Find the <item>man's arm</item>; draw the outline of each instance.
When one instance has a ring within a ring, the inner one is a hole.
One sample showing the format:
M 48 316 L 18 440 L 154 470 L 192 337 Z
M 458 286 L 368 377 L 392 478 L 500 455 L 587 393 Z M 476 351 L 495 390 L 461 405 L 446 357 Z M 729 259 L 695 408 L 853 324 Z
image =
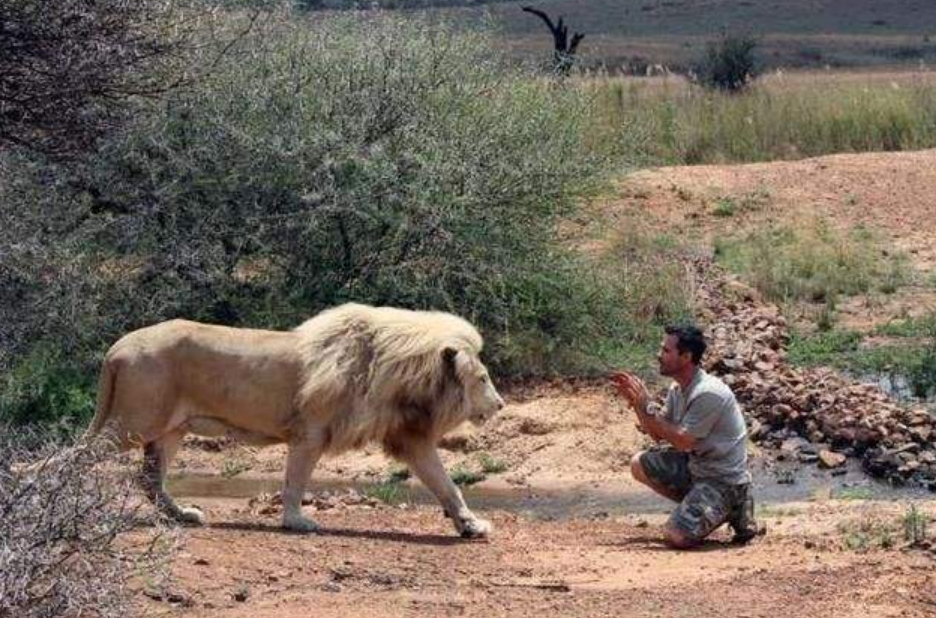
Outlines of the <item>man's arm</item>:
M 645 410 L 636 409 L 639 424 L 643 427 L 647 434 L 655 439 L 668 442 L 676 449 L 683 452 L 690 452 L 696 445 L 698 440 L 679 425 L 670 422 L 659 416 L 649 413 Z
M 668 442 L 681 451 L 690 451 L 696 445 L 696 438 L 689 434 L 679 426 L 672 423 L 660 416 L 649 412 L 649 394 L 643 382 L 635 376 L 626 372 L 619 372 L 611 375 L 612 381 L 622 395 L 630 404 L 637 416 L 637 427 L 648 434 L 651 438 Z

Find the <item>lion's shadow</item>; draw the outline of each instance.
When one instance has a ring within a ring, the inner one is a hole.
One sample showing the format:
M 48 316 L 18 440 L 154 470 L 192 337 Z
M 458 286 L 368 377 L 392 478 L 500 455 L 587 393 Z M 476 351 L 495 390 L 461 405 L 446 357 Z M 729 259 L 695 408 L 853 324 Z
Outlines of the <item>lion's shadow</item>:
M 402 543 L 439 546 L 450 546 L 468 543 L 477 543 L 477 540 L 470 540 L 451 535 L 417 533 L 383 530 L 366 530 L 346 528 L 324 527 L 313 533 L 302 533 L 286 530 L 276 525 L 257 523 L 221 522 L 207 525 L 211 529 L 230 530 L 271 533 L 289 536 L 314 538 L 318 536 L 362 539 Z

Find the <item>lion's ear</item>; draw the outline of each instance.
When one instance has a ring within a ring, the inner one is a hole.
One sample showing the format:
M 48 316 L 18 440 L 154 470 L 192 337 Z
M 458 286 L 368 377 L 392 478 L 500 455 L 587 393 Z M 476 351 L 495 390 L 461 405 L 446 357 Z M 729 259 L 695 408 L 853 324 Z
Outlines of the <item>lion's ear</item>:
M 455 348 L 447 347 L 442 350 L 442 357 L 445 364 L 449 367 L 454 367 L 454 360 L 458 352 Z
M 470 358 L 466 352 L 449 347 L 442 350 L 443 359 L 446 367 L 460 382 L 465 383 L 465 377 L 470 365 Z

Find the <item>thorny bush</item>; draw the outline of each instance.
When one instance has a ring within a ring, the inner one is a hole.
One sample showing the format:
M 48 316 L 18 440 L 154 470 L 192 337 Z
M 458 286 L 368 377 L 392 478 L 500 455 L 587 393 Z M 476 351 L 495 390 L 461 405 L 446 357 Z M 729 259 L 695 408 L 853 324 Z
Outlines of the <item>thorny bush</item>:
M 105 440 L 83 440 L 67 448 L 31 433 L 0 426 L 0 618 L 41 618 L 90 616 L 104 618 L 134 615 L 134 587 L 159 588 L 163 583 L 166 565 L 174 546 L 174 533 L 149 511 L 141 512 L 142 502 L 126 465 Z M 154 525 L 128 533 L 148 517 Z

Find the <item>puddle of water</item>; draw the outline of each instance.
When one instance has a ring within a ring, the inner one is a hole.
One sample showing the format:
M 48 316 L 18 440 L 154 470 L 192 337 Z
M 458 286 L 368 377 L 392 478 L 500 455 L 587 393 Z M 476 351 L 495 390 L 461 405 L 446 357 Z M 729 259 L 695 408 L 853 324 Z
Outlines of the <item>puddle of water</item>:
M 491 487 L 484 484 L 463 488 L 466 501 L 475 510 L 501 510 L 536 519 L 555 520 L 592 517 L 604 515 L 651 514 L 666 513 L 672 509 L 672 503 L 643 488 L 616 488 L 606 483 L 599 486 L 577 486 L 570 488 Z M 753 465 L 755 500 L 761 505 L 781 505 L 785 503 L 810 501 L 817 498 L 850 496 L 869 500 L 894 501 L 932 497 L 931 493 L 918 489 L 898 488 L 867 478 L 857 462 L 850 462 L 843 475 L 835 476 L 811 466 L 790 467 L 780 476 L 758 459 Z M 226 478 L 216 475 L 199 475 L 188 474 L 169 478 L 168 490 L 178 498 L 248 498 L 263 493 L 273 493 L 280 490 L 282 480 L 275 477 L 242 477 Z M 377 486 L 372 482 L 352 482 L 336 480 L 318 480 L 313 478 L 310 488 L 314 491 L 339 491 L 351 489 L 364 493 Z M 417 504 L 433 505 L 438 503 L 433 495 L 418 482 L 404 484 L 405 501 Z M 781 478 L 788 483 L 778 482 Z
M 926 405 L 932 413 L 936 413 L 936 391 L 930 391 L 926 397 L 918 397 L 909 378 L 903 374 L 889 372 L 857 374 L 853 377 L 859 382 L 873 384 L 889 397 L 899 402 L 905 403 Z

